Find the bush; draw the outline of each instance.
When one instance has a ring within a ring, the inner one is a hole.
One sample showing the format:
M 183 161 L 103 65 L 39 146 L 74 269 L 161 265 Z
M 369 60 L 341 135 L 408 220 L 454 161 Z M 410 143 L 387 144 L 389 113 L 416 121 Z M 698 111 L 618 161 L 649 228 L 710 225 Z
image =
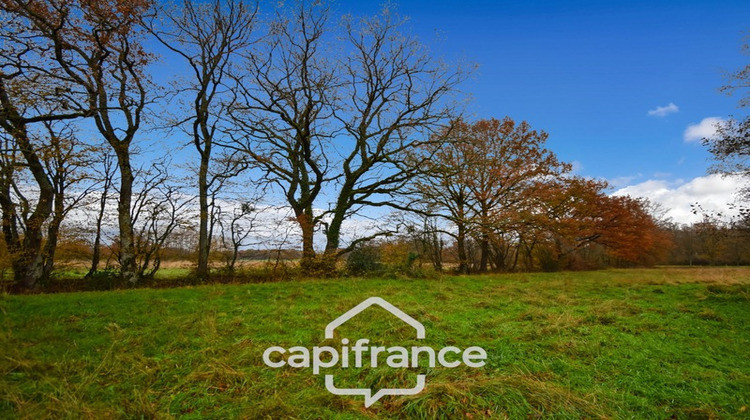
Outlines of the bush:
M 330 255 L 322 253 L 312 258 L 302 258 L 300 261 L 300 268 L 303 276 L 314 278 L 329 278 L 336 277 L 340 274 L 338 268 L 338 257 L 335 255 Z
M 349 275 L 359 276 L 367 274 L 379 274 L 382 270 L 383 266 L 381 262 L 381 255 L 379 247 L 369 244 L 365 244 L 356 246 L 349 254 L 346 263 L 346 270 Z
M 102 270 L 98 270 L 86 276 L 84 280 L 88 282 L 86 289 L 89 290 L 110 290 L 114 289 L 118 286 L 120 278 L 119 270 L 112 268 L 107 268 Z
M 556 258 L 553 252 L 547 248 L 539 248 L 536 253 L 537 258 L 539 262 L 540 268 L 545 272 L 556 272 L 560 271 L 562 265 L 560 259 Z

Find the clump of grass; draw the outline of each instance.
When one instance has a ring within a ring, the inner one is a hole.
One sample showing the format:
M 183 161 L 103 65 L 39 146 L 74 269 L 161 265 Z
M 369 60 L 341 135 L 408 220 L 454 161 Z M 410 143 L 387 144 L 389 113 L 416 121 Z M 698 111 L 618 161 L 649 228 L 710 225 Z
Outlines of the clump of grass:
M 714 310 L 710 308 L 705 308 L 700 311 L 697 316 L 702 319 L 706 320 L 717 321 L 721 322 L 725 321 L 724 317 L 723 317 Z
M 506 375 L 474 377 L 467 379 L 458 379 L 440 378 L 434 381 L 424 393 L 412 397 L 394 401 L 391 412 L 399 412 L 410 418 L 474 418 L 497 417 L 504 418 L 540 417 L 556 413 L 561 416 L 572 417 L 603 417 L 607 414 L 594 401 L 590 396 L 581 396 L 563 386 L 558 385 L 549 377 L 520 373 Z
M 746 284 L 710 284 L 706 286 L 706 290 L 709 294 L 711 296 L 715 298 L 722 299 L 750 300 L 750 285 Z

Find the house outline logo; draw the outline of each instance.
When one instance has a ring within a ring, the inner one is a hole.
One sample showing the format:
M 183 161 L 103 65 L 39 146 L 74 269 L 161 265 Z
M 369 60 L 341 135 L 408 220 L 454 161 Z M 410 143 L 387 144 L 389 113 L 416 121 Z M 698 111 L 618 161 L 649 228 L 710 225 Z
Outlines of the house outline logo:
M 367 346 L 369 339 L 361 338 L 351 345 L 348 338 L 341 338 L 341 348 L 336 348 L 326 345 L 309 348 L 299 345 L 287 348 L 277 345 L 266 348 L 262 356 L 263 362 L 270 368 L 312 368 L 313 375 L 318 375 L 321 368 L 330 368 L 338 365 L 342 368 L 349 368 L 351 353 L 354 359 L 353 367 L 362 368 L 364 358 L 368 358 L 372 367 L 378 367 L 378 355 L 384 352 L 388 355 L 384 363 L 391 368 L 414 368 L 423 366 L 419 355 L 428 355 L 426 366 L 433 368 L 439 365 L 446 368 L 454 368 L 463 365 L 473 368 L 483 367 L 487 358 L 487 352 L 479 346 L 473 346 L 463 349 L 450 345 L 437 350 L 429 346 L 413 346 L 409 348 L 398 346 Z M 334 339 L 336 329 L 373 305 L 379 306 L 406 324 L 415 329 L 417 339 L 424 339 L 426 334 L 424 325 L 398 308 L 379 297 L 370 297 L 330 322 L 325 328 L 325 340 Z M 411 388 L 383 388 L 375 392 L 370 388 L 338 388 L 334 383 L 334 375 L 325 374 L 325 387 L 331 394 L 342 396 L 365 396 L 364 407 L 369 407 L 384 396 L 415 395 L 424 390 L 427 376 L 421 373 L 416 376 L 416 385 Z
M 424 339 L 426 335 L 424 325 L 415 319 L 382 298 L 378 297 L 370 297 L 329 323 L 325 329 L 325 339 L 333 339 L 335 329 L 370 307 L 374 305 L 378 305 L 402 321 L 416 329 L 417 339 Z M 374 393 L 371 388 L 339 388 L 335 386 L 333 374 L 325 374 L 325 385 L 327 390 L 333 394 L 343 396 L 350 395 L 354 396 L 361 395 L 365 396 L 364 406 L 369 407 L 382 397 L 388 395 L 398 396 L 411 395 L 415 395 L 419 393 L 424 389 L 426 381 L 426 375 L 422 374 L 418 374 L 416 379 L 417 383 L 413 388 L 383 388 Z
M 335 329 L 373 305 L 377 305 L 384 309 L 415 329 L 417 333 L 417 339 L 424 339 L 426 334 L 424 325 L 415 319 L 382 298 L 378 297 L 370 297 L 329 323 L 325 329 L 325 339 L 333 339 Z

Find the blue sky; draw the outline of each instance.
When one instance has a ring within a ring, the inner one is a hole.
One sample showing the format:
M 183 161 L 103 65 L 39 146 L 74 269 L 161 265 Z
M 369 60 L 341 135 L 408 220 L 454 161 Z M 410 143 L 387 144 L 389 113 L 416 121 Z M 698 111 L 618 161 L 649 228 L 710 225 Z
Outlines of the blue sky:
M 550 133 L 549 147 L 566 160 L 578 162 L 579 174 L 612 180 L 617 186 L 652 178 L 685 180 L 704 175 L 709 164 L 707 153 L 699 141 L 689 143 L 684 140 L 685 128 L 708 117 L 722 117 L 737 113 L 737 99 L 719 93 L 723 71 L 739 69 L 748 59 L 740 53 L 743 31 L 750 31 L 750 2 L 556 2 L 492 1 L 466 2 L 442 0 L 438 1 L 402 1 L 398 10 L 410 17 L 415 32 L 436 50 L 451 58 L 463 57 L 480 65 L 477 74 L 464 88 L 474 97 L 468 108 L 468 115 L 477 118 L 510 116 Z M 673 103 L 679 110 L 660 117 L 647 112 Z M 439 30 L 441 41 L 435 42 L 434 32 Z
M 685 132 L 691 124 L 699 124 L 707 118 L 743 114 L 737 107 L 739 97 L 729 97 L 719 92 L 724 73 L 744 67 L 749 57 L 741 54 L 743 36 L 750 35 L 750 1 L 631 1 L 627 2 L 587 1 L 508 1 L 404 0 L 395 2 L 399 13 L 410 17 L 410 28 L 436 57 L 478 64 L 478 69 L 461 89 L 472 98 L 465 111 L 469 119 L 511 116 L 551 135 L 547 145 L 565 161 L 572 162 L 578 175 L 609 180 L 613 191 L 647 197 L 673 208 L 672 217 L 678 221 L 693 221 L 689 204 L 701 201 L 707 209 L 724 210 L 739 182 L 705 175 L 711 158 L 700 140 L 686 141 Z M 334 8 L 338 13 L 371 14 L 378 12 L 381 1 L 339 1 Z M 273 2 L 262 2 L 261 9 L 269 9 Z
M 738 99 L 718 92 L 727 71 L 735 71 L 747 64 L 748 57 L 741 54 L 743 36 L 750 35 L 750 1 L 636 1 L 622 2 L 590 1 L 498 1 L 412 0 L 398 2 L 399 13 L 410 17 L 413 30 L 438 55 L 455 60 L 463 59 L 480 65 L 477 73 L 462 88 L 473 97 L 466 110 L 469 118 L 509 117 L 528 121 L 533 127 L 550 133 L 549 148 L 575 166 L 578 175 L 609 180 L 613 192 L 647 197 L 672 209 L 668 215 L 678 222 L 696 221 L 689 205 L 699 202 L 708 210 L 725 211 L 741 181 L 706 175 L 711 157 L 696 136 L 711 129 L 708 118 L 743 114 L 737 107 Z M 377 2 L 341 2 L 340 8 L 356 13 L 377 11 Z M 695 134 L 690 142 L 685 132 L 693 124 Z

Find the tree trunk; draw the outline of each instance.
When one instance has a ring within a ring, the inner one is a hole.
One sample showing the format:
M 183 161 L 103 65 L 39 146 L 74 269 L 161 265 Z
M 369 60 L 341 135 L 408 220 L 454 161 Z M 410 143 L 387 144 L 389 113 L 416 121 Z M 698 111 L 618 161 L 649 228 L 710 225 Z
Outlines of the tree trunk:
M 134 243 L 134 234 L 131 216 L 132 191 L 134 179 L 127 149 L 119 148 L 116 151 L 121 178 L 118 206 L 118 221 L 120 238 L 119 251 L 120 272 L 122 280 L 131 284 L 137 283 L 139 279 L 136 264 L 136 259 Z
M 239 245 L 240 244 L 237 243 L 233 244 L 233 251 L 231 259 L 228 267 L 230 273 L 234 273 L 236 262 L 238 258 L 239 250 Z
M 325 253 L 328 255 L 335 255 L 338 250 L 340 246 L 340 239 L 341 229 L 344 217 L 343 216 L 343 211 L 337 211 L 334 215 L 333 219 L 328 227 L 326 234 L 326 242 Z
M 39 188 L 39 197 L 33 212 L 26 222 L 26 227 L 22 241 L 15 240 L 8 244 L 10 253 L 16 256 L 12 263 L 17 287 L 24 289 L 36 289 L 44 279 L 44 259 L 42 254 L 43 232 L 43 225 L 52 212 L 55 190 L 45 171 L 44 166 L 32 146 L 24 125 L 18 124 L 12 134 L 25 158 L 29 170 L 32 174 Z M 12 243 L 20 244 L 20 249 L 13 249 Z M 19 235 L 16 230 L 15 235 Z
M 47 237 L 42 254 L 44 263 L 43 270 L 43 280 L 48 280 L 54 267 L 54 259 L 57 246 L 59 230 L 62 222 L 65 216 L 65 186 L 62 180 L 58 179 L 58 189 L 54 198 L 54 210 L 52 219 L 49 224 L 47 231 Z
M 204 148 L 201 154 L 201 161 L 198 176 L 199 198 L 199 232 L 197 276 L 200 281 L 207 281 L 209 276 L 209 271 L 208 262 L 210 250 L 209 223 L 208 183 L 207 181 L 209 161 L 209 145 L 205 143 Z
M 430 233 L 431 238 L 431 242 L 433 266 L 436 271 L 442 272 L 442 258 L 443 242 L 436 231 Z
M 457 236 L 457 248 L 459 264 L 457 270 L 461 274 L 469 274 L 469 267 L 467 254 L 466 249 L 466 225 L 462 222 L 457 224 L 458 231 Z
M 84 278 L 89 278 L 97 271 L 100 260 L 101 250 L 101 228 L 104 216 L 109 186 L 108 180 L 105 180 L 104 188 L 100 200 L 100 205 L 96 220 L 96 228 L 95 237 L 93 245 L 93 252 L 91 266 L 89 271 Z
M 511 271 L 515 272 L 517 269 L 520 251 L 520 248 L 516 247 L 515 252 L 513 264 L 511 270 Z
M 13 220 L 16 216 L 13 204 L 3 200 L 2 228 L 6 245 L 10 254 L 14 277 L 13 291 L 31 290 L 38 289 L 44 279 L 43 260 L 41 251 L 42 243 L 42 228 L 27 228 L 25 235 L 21 238 Z M 45 203 L 40 199 L 40 205 Z M 7 197 L 11 193 L 7 190 Z
M 96 232 L 94 241 L 93 246 L 93 252 L 91 264 L 90 268 L 88 272 L 85 276 L 85 278 L 88 278 L 98 271 L 98 268 L 101 256 L 101 218 L 97 218 L 96 227 Z
M 302 255 L 301 266 L 304 272 L 309 273 L 315 269 L 315 264 L 316 254 L 314 250 L 314 226 L 312 212 L 312 208 L 302 210 L 296 217 L 302 232 Z
M 494 266 L 497 271 L 504 271 L 506 268 L 506 259 L 508 255 L 510 248 L 506 247 L 501 244 L 497 244 L 492 246 L 494 250 Z
M 344 183 L 339 193 L 333 217 L 326 232 L 326 241 L 325 254 L 331 258 L 336 258 L 340 245 L 341 228 L 347 212 L 349 209 L 348 203 L 352 195 L 354 181 L 357 177 L 349 175 L 348 178 Z
M 483 273 L 487 272 L 488 263 L 489 259 L 489 239 L 486 234 L 482 234 L 480 241 L 480 264 L 477 272 Z
M 105 155 L 104 160 L 104 181 L 102 193 L 100 197 L 95 229 L 95 237 L 93 245 L 93 252 L 91 266 L 89 271 L 84 278 L 88 278 L 95 274 L 98 269 L 101 256 L 101 231 L 106 209 L 106 205 L 108 198 L 109 190 L 112 184 L 111 161 L 109 155 Z

